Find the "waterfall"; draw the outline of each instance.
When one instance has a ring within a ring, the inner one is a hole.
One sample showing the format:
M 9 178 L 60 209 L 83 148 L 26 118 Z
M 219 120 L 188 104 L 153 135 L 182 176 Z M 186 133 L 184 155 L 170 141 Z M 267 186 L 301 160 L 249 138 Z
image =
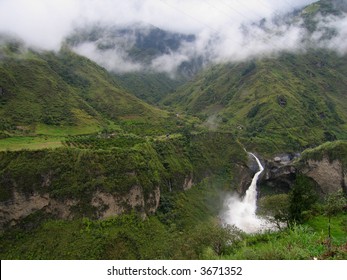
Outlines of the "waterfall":
M 225 203 L 226 205 L 226 211 L 222 214 L 221 218 L 224 224 L 234 225 L 240 229 L 248 233 L 252 233 L 260 231 L 264 229 L 268 228 L 266 220 L 261 218 L 256 215 L 257 203 L 257 181 L 259 176 L 263 171 L 264 169 L 259 160 L 254 154 L 250 153 L 256 160 L 259 168 L 259 171 L 255 174 L 249 187 L 245 195 L 242 199 L 238 196 L 232 196 L 226 199 Z

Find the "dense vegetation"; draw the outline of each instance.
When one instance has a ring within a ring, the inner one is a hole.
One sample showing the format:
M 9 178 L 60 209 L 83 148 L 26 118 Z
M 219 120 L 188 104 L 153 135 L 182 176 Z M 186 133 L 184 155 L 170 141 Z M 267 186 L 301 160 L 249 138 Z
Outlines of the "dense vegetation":
M 70 49 L 86 42 L 97 42 L 100 50 L 111 50 L 117 42 L 106 45 L 101 36 L 127 34 L 128 30 L 96 28 L 80 30 L 68 39 L 59 52 L 48 52 L 25 49 L 23 42 L 8 37 L 0 47 L 0 204 L 7 206 L 13 204 L 19 194 L 29 201 L 34 194 L 60 202 L 70 213 L 69 220 L 62 220 L 59 215 L 44 208 L 34 211 L 19 221 L 10 221 L 1 216 L 0 259 L 314 259 L 347 259 L 347 223 L 345 194 L 339 192 L 323 197 L 317 190 L 317 183 L 299 172 L 289 190 L 276 185 L 276 191 L 266 189 L 259 202 L 259 214 L 267 216 L 277 225 L 279 231 L 247 234 L 233 227 L 221 225 L 218 216 L 222 210 L 225 195 L 236 190 L 240 193 L 239 182 L 251 173 L 249 160 L 243 147 L 269 158 L 278 153 L 304 151 L 296 163 L 298 167 L 311 159 L 320 160 L 326 157 L 331 161 L 337 160 L 342 163 L 343 171 L 347 170 L 347 57 L 325 50 L 309 50 L 301 54 L 284 53 L 271 57 L 211 66 L 185 82 L 202 64 L 199 58 L 181 65 L 176 77 L 150 72 L 119 75 L 110 73 L 87 58 L 77 55 Z M 192 36 L 169 33 L 155 28 L 141 27 L 134 31 L 136 42 L 125 52 L 135 61 L 146 64 L 158 56 L 179 48 L 180 42 L 195 40 Z M 135 187 L 140 189 L 137 199 L 143 194 L 143 204 L 131 205 L 126 201 L 121 215 L 99 220 L 107 205 L 98 206 L 92 203 L 96 193 L 101 192 L 123 198 Z M 302 18 L 306 29 L 312 32 L 317 29 L 316 14 L 340 15 L 341 11 L 333 3 L 343 2 L 323 0 L 295 13 L 296 18 Z M 158 104 L 169 110 L 160 109 L 147 103 Z M 326 36 L 332 36 L 332 30 L 326 30 Z M 155 196 L 161 197 L 157 206 Z M 158 38 L 165 38 L 156 45 Z
M 285 150 L 297 151 L 307 147 L 311 147 L 329 141 L 347 138 L 346 130 L 347 114 L 347 97 L 345 91 L 347 80 L 346 66 L 347 60 L 346 56 L 340 57 L 335 54 L 323 51 L 314 51 L 304 54 L 283 54 L 279 57 L 254 60 L 237 64 L 216 65 L 204 71 L 193 80 L 180 88 L 164 100 L 165 105 L 176 106 L 178 110 L 183 110 L 193 114 L 198 114 L 204 120 L 207 126 L 230 131 L 242 138 L 247 145 L 252 148 L 261 148 L 263 153 L 271 154 Z
M 224 187 L 216 181 L 207 181 L 192 189 L 185 192 L 178 192 L 165 195 L 162 199 L 160 208 L 155 215 L 144 219 L 134 213 L 97 221 L 86 218 L 71 221 L 53 220 L 39 212 L 28 217 L 21 224 L 1 235 L 1 245 L 0 255 L 2 259 L 292 259 L 346 259 L 347 255 L 346 246 L 347 215 L 340 212 L 332 216 L 331 223 L 331 241 L 328 237 L 328 220 L 324 213 L 325 206 L 315 209 L 316 213 L 310 217 L 301 225 L 295 224 L 291 227 L 278 232 L 247 235 L 232 227 L 220 227 L 216 218 L 221 201 L 221 191 Z
M 118 74 L 117 76 L 121 84 L 128 90 L 136 96 L 141 99 L 151 104 L 157 104 L 167 95 L 172 92 L 174 92 L 177 87 L 183 84 L 187 80 L 182 77 L 175 77 L 171 78 L 168 74 L 163 73 L 149 72 L 137 72 L 133 73 Z
M 74 208 L 75 214 L 94 218 L 97 212 L 91 204 L 91 200 L 95 191 L 103 191 L 121 196 L 127 193 L 135 185 L 141 186 L 146 202 L 157 186 L 164 192 L 183 189 L 187 178 L 198 182 L 209 176 L 218 175 L 235 185 L 235 170 L 230 170 L 230 163 L 244 165 L 247 157 L 238 143 L 229 134 L 211 133 L 204 134 L 183 136 L 179 135 L 171 138 L 148 140 L 133 136 L 122 136 L 109 139 L 100 139 L 93 137 L 74 137 L 74 141 L 66 141 L 70 148 L 63 148 L 32 151 L 27 150 L 0 153 L 0 183 L 1 187 L 0 198 L 2 202 L 12 199 L 15 191 L 28 195 L 35 193 L 48 194 L 53 198 L 62 200 L 79 198 L 79 202 Z M 147 208 L 139 211 L 147 212 Z
M 60 129 L 61 134 L 69 134 L 69 129 L 79 128 L 78 134 L 98 131 L 110 127 L 115 123 L 128 129 L 134 126 L 140 126 L 141 130 L 157 129 L 166 130 L 171 127 L 177 127 L 176 119 L 168 115 L 168 113 L 152 107 L 126 92 L 111 74 L 91 61 L 75 54 L 66 48 L 61 50 L 58 54 L 46 52 L 42 53 L 24 49 L 23 44 L 11 41 L 0 48 L 3 58 L 0 63 L 0 113 L 1 125 L 0 129 L 3 135 L 12 136 L 17 134 L 22 135 L 48 134 L 55 129 Z
M 330 142 L 324 143 L 324 144 L 314 148 L 305 150 L 303 154 L 302 153 L 301 161 L 306 161 L 310 159 L 316 160 L 317 161 L 322 160 L 326 156 L 329 160 L 331 162 L 335 160 L 339 160 L 343 164 L 344 168 L 347 168 L 347 142 L 345 141 L 333 141 L 335 142 Z

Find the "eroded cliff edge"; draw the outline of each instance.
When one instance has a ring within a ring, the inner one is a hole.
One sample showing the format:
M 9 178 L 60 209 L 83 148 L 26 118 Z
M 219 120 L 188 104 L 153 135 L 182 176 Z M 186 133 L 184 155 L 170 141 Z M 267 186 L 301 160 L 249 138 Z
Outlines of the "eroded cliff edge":
M 162 194 L 166 192 L 184 191 L 205 179 L 215 176 L 226 178 L 227 188 L 236 190 L 241 178 L 246 186 L 251 177 L 247 165 L 247 157 L 242 148 L 233 137 L 225 133 L 205 133 L 188 137 L 170 138 L 149 142 L 126 149 L 95 150 L 63 148 L 32 151 L 2 152 L 0 158 L 0 228 L 14 225 L 24 218 L 36 212 L 40 211 L 59 219 L 69 219 L 85 217 L 98 219 L 135 211 L 143 217 L 155 213 L 159 205 Z

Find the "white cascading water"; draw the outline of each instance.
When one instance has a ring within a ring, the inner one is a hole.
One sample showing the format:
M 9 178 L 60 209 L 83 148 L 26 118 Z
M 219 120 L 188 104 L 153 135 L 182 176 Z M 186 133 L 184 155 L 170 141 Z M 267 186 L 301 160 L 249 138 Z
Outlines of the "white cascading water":
M 261 218 L 256 215 L 257 204 L 257 181 L 259 176 L 263 171 L 264 169 L 259 160 L 254 154 L 250 153 L 256 160 L 259 167 L 259 171 L 255 174 L 249 187 L 245 195 L 242 199 L 238 196 L 232 196 L 226 199 L 226 210 L 223 214 L 221 218 L 224 224 L 234 225 L 240 229 L 248 233 L 253 233 L 261 231 L 265 229 L 269 228 L 269 226 L 266 221 L 266 220 Z

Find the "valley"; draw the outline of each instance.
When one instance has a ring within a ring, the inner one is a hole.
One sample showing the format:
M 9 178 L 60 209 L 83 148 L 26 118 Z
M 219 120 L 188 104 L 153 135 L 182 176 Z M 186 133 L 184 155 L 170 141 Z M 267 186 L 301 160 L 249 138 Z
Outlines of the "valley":
M 211 35 L 206 43 L 202 35 L 161 29 L 146 23 L 134 23 L 127 25 L 104 25 L 100 22 L 76 28 L 65 37 L 58 50 L 45 50 L 28 45 L 23 39 L 0 32 L 0 255 L 2 259 L 243 259 L 347 259 L 347 54 L 337 42 L 344 33 L 336 25 L 341 21 L 345 23 L 347 9 L 344 0 L 321 0 L 299 8 L 271 21 L 267 18 L 241 26 L 243 40 L 260 49 L 263 41 L 268 41 L 270 51 L 249 50 L 247 43 L 244 47 L 250 54 L 217 54 L 223 44 L 223 33 Z M 271 42 L 293 30 L 300 30 L 300 49 L 279 47 Z M 261 223 L 265 221 L 272 224 L 269 231 Z M 263 36 L 261 40 L 249 37 L 254 33 Z

